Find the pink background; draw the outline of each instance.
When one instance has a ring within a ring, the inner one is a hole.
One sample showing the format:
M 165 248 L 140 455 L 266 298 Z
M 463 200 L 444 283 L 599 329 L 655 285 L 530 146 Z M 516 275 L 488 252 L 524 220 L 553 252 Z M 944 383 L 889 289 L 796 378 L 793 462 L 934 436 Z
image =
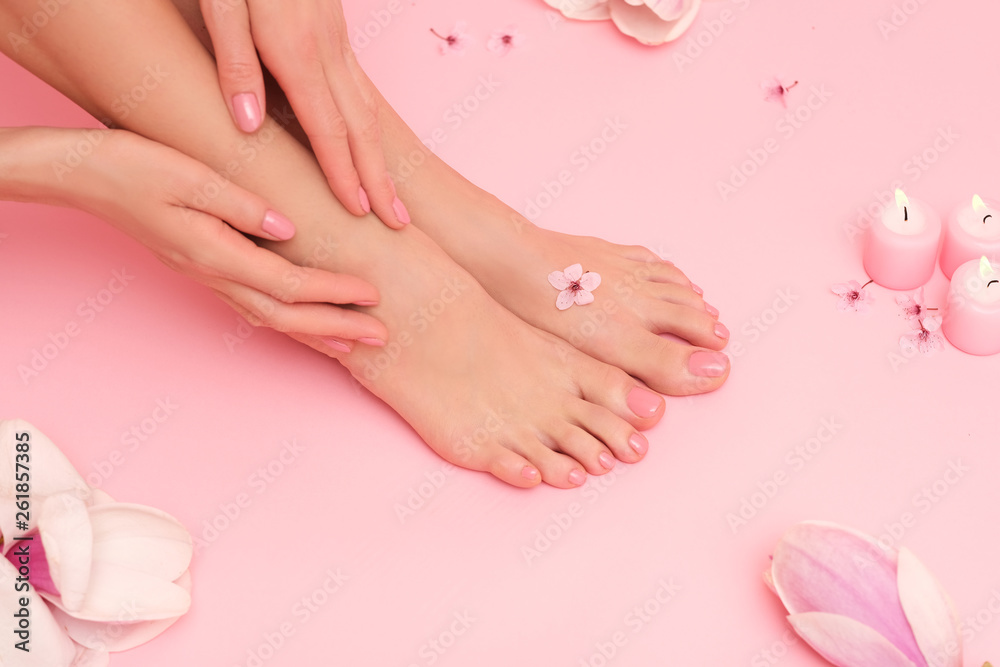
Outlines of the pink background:
M 435 151 L 522 212 L 564 168 L 574 179 L 535 219 L 549 228 L 648 245 L 679 264 L 700 285 L 732 331 L 733 374 L 726 386 L 710 396 L 668 400 L 668 415 L 653 432 L 648 459 L 573 490 L 513 490 L 482 474 L 449 470 L 391 410 L 361 389 L 333 362 L 275 332 L 257 331 L 237 344 L 240 318 L 206 290 L 173 273 L 139 246 L 87 214 L 32 205 L 0 203 L 0 415 L 26 417 L 61 446 L 83 473 L 117 498 L 167 509 L 207 544 L 193 561 L 194 601 L 191 612 L 156 642 L 112 658 L 117 667 L 189 664 L 242 665 L 353 664 L 388 665 L 825 665 L 789 633 L 780 607 L 759 577 L 777 538 L 796 521 L 814 518 L 843 522 L 913 549 L 950 590 L 961 618 L 978 617 L 965 664 L 1000 659 L 1000 561 L 997 411 L 999 357 L 970 357 L 949 346 L 932 356 L 901 357 L 897 340 L 907 329 L 892 292 L 872 285 L 876 306 L 866 315 L 839 312 L 829 286 L 854 278 L 864 283 L 860 242 L 844 231 L 894 181 L 944 214 L 974 193 L 999 198 L 995 3 L 891 1 L 709 2 L 684 38 L 663 48 L 643 48 L 604 23 L 563 22 L 540 1 L 405 0 L 359 54 L 368 71 L 421 137 L 444 134 Z M 0 62 L 0 123 L 94 126 L 94 121 L 8 61 Z M 22 382 L 17 369 L 73 321 L 81 329 L 38 376 Z M 716 186 L 770 138 L 779 149 L 724 202 Z M 478 41 L 463 57 L 442 57 L 428 28 L 447 30 L 461 18 Z M 526 35 L 526 44 L 500 60 L 484 48 L 490 32 L 509 23 Z M 79 308 L 123 268 L 135 278 L 92 318 Z M 609 118 L 627 127 L 582 171 L 577 149 L 598 137 Z M 788 94 L 788 109 L 763 99 L 759 83 L 773 76 L 800 83 Z M 374 21 L 386 0 L 359 0 L 346 8 L 352 26 Z M 947 284 L 939 270 L 926 290 L 930 305 L 942 305 Z M 735 530 L 727 519 L 746 500 L 761 505 Z M 827 440 L 805 458 L 794 452 L 819 433 Z M 494 92 L 471 100 L 482 77 L 498 83 Z M 626 639 L 609 660 L 600 655 L 617 632 Z M 665 604 L 655 600 L 662 581 L 679 589 Z M 885 36 L 878 26 L 896 11 L 900 28 Z M 162 424 L 151 420 L 159 401 L 173 406 Z M 127 445 L 124 435 L 145 425 L 144 440 Z M 397 509 L 418 498 L 424 504 L 401 519 Z M 301 452 L 280 458 L 284 441 L 295 441 Z M 457 123 L 453 104 L 476 107 Z M 838 425 L 832 439 L 820 430 L 825 419 Z M 792 305 L 773 310 L 784 293 Z

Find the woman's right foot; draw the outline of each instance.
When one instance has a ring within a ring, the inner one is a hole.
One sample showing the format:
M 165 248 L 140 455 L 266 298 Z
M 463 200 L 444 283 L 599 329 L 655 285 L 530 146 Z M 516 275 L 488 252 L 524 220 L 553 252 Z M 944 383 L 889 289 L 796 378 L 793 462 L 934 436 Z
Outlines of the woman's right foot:
M 622 371 L 583 354 L 559 338 L 531 327 L 492 300 L 475 280 L 417 229 L 386 233 L 379 251 L 369 253 L 363 269 L 338 267 L 359 274 L 381 288 L 381 303 L 367 310 L 387 324 L 391 337 L 384 348 L 355 344 L 352 353 L 332 352 L 317 339 L 297 338 L 339 359 L 357 380 L 399 412 L 440 456 L 461 467 L 489 472 L 505 482 L 523 488 L 543 482 L 565 489 L 583 484 L 587 474 L 604 474 L 619 461 L 633 463 L 643 458 L 649 443 L 639 432 L 656 424 L 665 410 L 662 398 Z M 301 229 L 294 243 L 309 243 Z

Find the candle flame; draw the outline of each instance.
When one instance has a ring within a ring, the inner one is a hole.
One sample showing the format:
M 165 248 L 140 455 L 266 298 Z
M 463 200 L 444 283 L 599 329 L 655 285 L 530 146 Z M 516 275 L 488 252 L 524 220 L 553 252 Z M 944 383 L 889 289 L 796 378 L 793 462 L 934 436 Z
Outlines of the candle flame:
M 895 191 L 895 200 L 898 208 L 902 208 L 908 205 L 909 201 L 905 194 L 901 189 L 897 188 Z
M 981 278 L 986 279 L 995 272 L 989 259 L 985 255 L 981 257 L 979 268 L 979 271 Z
M 975 212 L 981 212 L 987 210 L 988 207 L 986 205 L 978 194 L 974 194 L 972 198 L 972 205 Z

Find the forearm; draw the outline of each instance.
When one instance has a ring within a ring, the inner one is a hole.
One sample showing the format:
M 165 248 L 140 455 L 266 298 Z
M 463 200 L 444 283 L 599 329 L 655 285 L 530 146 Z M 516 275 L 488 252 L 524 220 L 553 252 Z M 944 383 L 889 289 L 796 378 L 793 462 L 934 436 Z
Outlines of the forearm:
M 83 164 L 84 155 L 89 155 L 107 136 L 110 130 L 87 130 L 34 127 L 19 128 L 0 128 L 0 199 L 67 206 L 79 206 L 77 186 L 81 179 L 73 173 Z

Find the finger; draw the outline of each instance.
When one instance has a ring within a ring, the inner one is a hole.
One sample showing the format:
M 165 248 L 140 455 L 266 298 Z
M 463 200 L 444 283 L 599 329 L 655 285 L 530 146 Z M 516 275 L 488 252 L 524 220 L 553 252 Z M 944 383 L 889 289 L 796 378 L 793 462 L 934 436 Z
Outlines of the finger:
M 235 123 L 243 132 L 250 133 L 257 131 L 263 122 L 263 111 L 266 107 L 263 77 L 261 68 L 251 33 L 249 10 L 244 0 L 200 0 L 203 16 L 212 41 L 218 67 L 220 87 Z
M 240 283 L 229 281 L 214 281 L 211 286 L 214 291 L 254 326 L 265 326 L 284 333 L 297 333 L 315 336 L 329 340 L 356 341 L 375 346 L 383 346 L 388 337 L 387 329 L 380 321 L 370 315 L 326 304 L 309 303 L 287 304 Z
M 316 302 L 338 304 L 376 305 L 379 301 L 379 292 L 374 286 L 359 277 L 331 272 L 307 266 L 298 266 L 269 250 L 258 246 L 216 217 L 187 208 L 188 219 L 186 247 L 196 249 L 198 254 L 189 259 L 205 273 L 240 283 L 287 303 Z M 315 251 L 306 253 L 310 259 L 322 252 L 325 256 L 337 250 L 336 239 L 318 239 Z
M 189 191 L 184 199 L 189 209 L 198 210 L 225 221 L 231 226 L 245 233 L 262 238 L 277 241 L 289 240 L 294 236 L 296 229 L 293 223 L 285 216 L 271 208 L 267 200 L 229 181 L 221 180 L 219 176 L 206 167 L 192 170 L 190 176 Z

